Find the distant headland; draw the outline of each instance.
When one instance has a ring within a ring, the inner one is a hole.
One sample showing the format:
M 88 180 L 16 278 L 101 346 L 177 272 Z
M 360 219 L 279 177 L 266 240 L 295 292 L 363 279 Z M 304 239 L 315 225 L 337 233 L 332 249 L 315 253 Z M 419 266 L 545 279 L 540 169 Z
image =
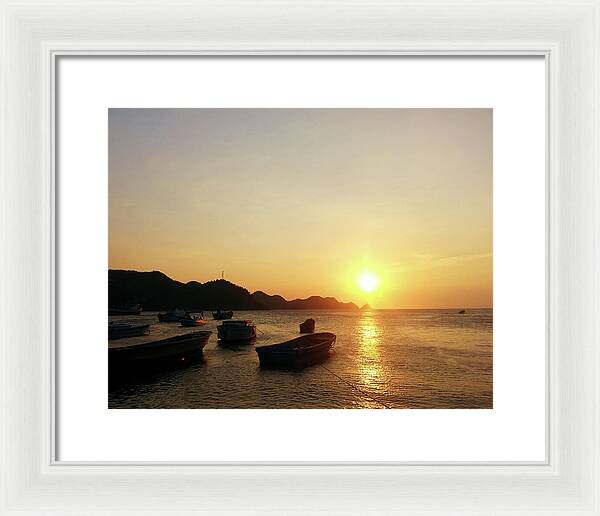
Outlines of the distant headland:
M 203 283 L 192 281 L 185 283 L 179 282 L 158 271 L 144 272 L 129 270 L 112 270 L 108 270 L 108 294 L 109 306 L 123 306 L 140 303 L 147 310 L 163 310 L 176 306 L 181 306 L 187 309 L 208 310 L 221 308 L 235 310 L 262 310 L 327 309 L 352 310 L 369 309 L 368 304 L 360 308 L 355 304 L 339 302 L 333 297 L 312 296 L 305 299 L 297 299 L 289 301 L 278 295 L 269 295 L 261 291 L 251 293 L 246 289 L 223 279 L 214 280 Z

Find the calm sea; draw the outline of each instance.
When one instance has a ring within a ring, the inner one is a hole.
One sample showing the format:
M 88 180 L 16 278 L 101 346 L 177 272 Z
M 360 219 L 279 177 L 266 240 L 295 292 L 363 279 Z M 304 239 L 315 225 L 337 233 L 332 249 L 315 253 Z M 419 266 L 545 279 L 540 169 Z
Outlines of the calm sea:
M 267 311 L 235 312 L 235 319 L 252 319 L 259 331 L 255 344 L 230 349 L 217 346 L 216 327 L 219 322 L 210 319 L 204 328 L 214 332 L 204 350 L 204 361 L 179 370 L 161 373 L 147 379 L 124 384 L 109 390 L 109 408 L 340 408 L 492 408 L 493 398 L 492 346 L 493 324 L 493 310 L 477 309 L 459 315 L 456 310 L 375 310 L 367 312 L 343 311 Z M 337 342 L 328 361 L 298 372 L 260 369 L 255 347 L 284 341 L 298 336 L 298 324 L 309 317 L 316 319 L 316 331 L 327 331 L 337 334 Z M 151 336 L 160 338 L 196 330 L 182 328 L 176 323 L 155 323 L 151 328 Z M 157 320 L 154 313 L 144 313 L 134 321 Z

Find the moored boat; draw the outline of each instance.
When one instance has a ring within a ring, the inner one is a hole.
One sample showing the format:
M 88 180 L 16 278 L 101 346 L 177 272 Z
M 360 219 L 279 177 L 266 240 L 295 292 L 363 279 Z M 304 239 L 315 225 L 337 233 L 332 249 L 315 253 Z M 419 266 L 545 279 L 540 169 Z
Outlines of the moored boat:
M 233 315 L 233 311 L 226 311 L 218 310 L 212 312 L 213 319 L 217 320 L 221 320 L 232 319 Z
M 140 304 L 138 304 L 125 307 L 109 307 L 108 311 L 108 315 L 112 316 L 121 315 L 139 315 L 142 311 L 142 307 Z
M 234 321 L 225 321 L 217 327 L 219 341 L 224 343 L 248 341 L 256 338 L 256 327 L 250 320 L 236 320 Z
M 198 316 L 187 313 L 184 317 L 180 319 L 180 327 L 194 327 L 206 325 L 206 321 L 202 317 L 202 315 Z
M 336 334 L 323 332 L 303 336 L 281 343 L 267 346 L 257 347 L 256 351 L 258 355 L 261 367 L 268 368 L 299 369 L 320 363 L 328 358 L 330 350 L 336 342 Z
M 109 372 L 121 371 L 124 369 L 128 372 L 134 373 L 145 368 L 157 368 L 166 367 L 171 363 L 201 357 L 205 346 L 212 332 L 208 331 L 198 331 L 163 339 L 122 345 L 117 343 L 110 345 L 108 350 L 109 366 Z
M 110 340 L 140 336 L 148 334 L 150 325 L 148 324 L 135 324 L 111 321 L 108 325 L 108 339 Z
M 186 316 L 186 312 L 182 307 L 177 307 L 169 310 L 165 313 L 161 313 L 157 314 L 159 322 L 178 322 Z
M 315 328 L 315 320 L 311 318 L 308 319 L 300 324 L 300 333 L 313 333 Z

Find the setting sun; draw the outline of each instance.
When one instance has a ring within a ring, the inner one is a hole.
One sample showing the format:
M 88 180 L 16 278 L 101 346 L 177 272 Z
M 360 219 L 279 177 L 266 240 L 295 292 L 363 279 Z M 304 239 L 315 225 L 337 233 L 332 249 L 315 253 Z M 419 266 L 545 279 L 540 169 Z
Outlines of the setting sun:
M 379 285 L 379 281 L 377 277 L 372 273 L 368 271 L 364 271 L 358 278 L 358 285 L 360 289 L 364 292 L 369 293 L 374 291 Z

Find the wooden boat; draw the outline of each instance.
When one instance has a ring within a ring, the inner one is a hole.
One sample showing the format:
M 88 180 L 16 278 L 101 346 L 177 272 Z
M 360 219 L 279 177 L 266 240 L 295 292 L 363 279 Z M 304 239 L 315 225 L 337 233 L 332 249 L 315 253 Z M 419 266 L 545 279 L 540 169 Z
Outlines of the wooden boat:
M 134 372 L 148 368 L 159 368 L 166 367 L 174 362 L 180 362 L 190 359 L 201 357 L 205 346 L 212 332 L 208 331 L 198 331 L 159 340 L 120 345 L 118 344 L 109 345 L 108 355 L 109 361 L 109 372 L 121 371 L 125 370 Z
M 109 307 L 108 311 L 108 315 L 112 316 L 121 315 L 139 315 L 142 311 L 142 307 L 139 303 L 135 305 L 133 305 L 126 307 Z
M 300 324 L 300 333 L 313 333 L 315 328 L 315 320 L 311 318 L 308 319 Z
M 328 358 L 329 352 L 335 343 L 336 339 L 336 335 L 331 333 L 317 333 L 296 338 L 289 341 L 268 346 L 257 347 L 256 351 L 258 355 L 261 367 L 266 368 L 299 369 L 320 363 Z
M 110 340 L 140 336 L 148 334 L 149 330 L 150 324 L 135 324 L 118 322 L 110 321 L 108 327 L 108 339 Z
M 237 320 L 233 321 L 225 321 L 217 327 L 218 337 L 219 341 L 226 343 L 248 341 L 256 338 L 256 326 L 249 320 Z
M 161 313 L 157 314 L 159 322 L 178 322 L 186 316 L 186 312 L 183 308 L 177 307 L 169 310 L 165 313 Z
M 218 320 L 222 320 L 231 319 L 233 316 L 233 311 L 224 311 L 218 310 L 213 312 L 212 313 L 213 319 Z
M 194 316 L 188 313 L 180 320 L 180 327 L 194 327 L 206 325 L 206 321 L 200 316 Z
M 463 309 L 459 311 L 458 314 L 464 314 L 467 312 Z

